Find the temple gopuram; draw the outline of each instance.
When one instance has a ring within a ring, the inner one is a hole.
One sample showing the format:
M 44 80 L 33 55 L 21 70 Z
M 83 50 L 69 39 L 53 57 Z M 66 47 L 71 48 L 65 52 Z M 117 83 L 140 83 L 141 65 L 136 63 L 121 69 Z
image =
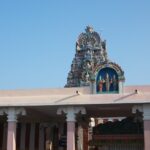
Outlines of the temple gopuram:
M 75 44 L 75 55 L 72 61 L 71 68 L 68 74 L 67 82 L 64 88 L 39 89 L 23 90 L 0 90 L 0 150 L 150 150 L 150 85 L 128 86 L 124 86 L 125 78 L 123 69 L 115 62 L 108 58 L 106 42 L 91 26 L 87 26 L 84 32 L 80 34 Z
M 72 62 L 71 69 L 71 70 L 68 75 L 66 88 L 67 87 L 77 87 L 92 86 L 93 90 L 92 92 L 93 94 L 100 93 L 122 93 L 124 80 L 125 80 L 123 71 L 119 65 L 109 60 L 107 55 L 106 42 L 105 40 L 103 41 L 97 32 L 94 31 L 92 27 L 88 26 L 87 27 L 85 31 L 87 32 L 80 34 L 76 43 L 76 52 L 75 57 Z

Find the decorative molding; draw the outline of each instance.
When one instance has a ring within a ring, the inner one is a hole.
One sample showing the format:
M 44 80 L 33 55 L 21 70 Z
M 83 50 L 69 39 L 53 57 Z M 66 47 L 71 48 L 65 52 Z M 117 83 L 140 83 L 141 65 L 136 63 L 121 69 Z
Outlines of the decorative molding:
M 71 107 L 62 107 L 58 108 L 57 113 L 59 115 L 63 114 L 64 112 L 66 114 L 67 120 L 67 121 L 71 121 L 75 122 L 77 120 L 75 118 L 76 114 L 81 113 L 82 114 L 86 114 L 86 111 L 84 107 L 75 107 L 69 106 Z
M 117 74 L 118 76 L 118 80 L 124 82 L 125 81 L 124 72 L 120 66 L 116 63 L 111 61 L 107 62 L 104 62 L 97 65 L 94 69 L 95 77 L 96 77 L 98 72 L 103 69 L 106 68 L 110 68 L 114 70 Z

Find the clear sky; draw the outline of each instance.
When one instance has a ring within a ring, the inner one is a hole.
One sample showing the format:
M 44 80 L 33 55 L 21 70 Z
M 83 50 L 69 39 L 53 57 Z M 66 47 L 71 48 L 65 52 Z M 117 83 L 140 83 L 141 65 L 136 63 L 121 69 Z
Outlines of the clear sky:
M 108 55 L 111 60 L 119 64 L 125 72 L 126 85 L 137 85 L 150 84 L 150 0 L 70 0 L 0 0 L 0 89 L 19 89 L 42 88 L 46 88 L 63 87 L 66 83 L 67 75 L 70 69 L 70 66 L 75 53 L 75 43 L 80 33 L 83 32 L 87 25 L 92 25 L 95 30 L 100 33 L 101 37 L 107 41 Z

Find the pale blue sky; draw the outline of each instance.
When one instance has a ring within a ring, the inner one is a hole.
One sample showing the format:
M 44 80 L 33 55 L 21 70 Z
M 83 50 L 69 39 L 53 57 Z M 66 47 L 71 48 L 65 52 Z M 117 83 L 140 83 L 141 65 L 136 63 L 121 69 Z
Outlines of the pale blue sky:
M 150 84 L 150 0 L 79 0 L 12 0 L 0 0 L 0 89 L 19 89 L 63 87 L 66 83 L 67 75 L 70 69 L 70 66 L 75 53 L 75 43 L 79 34 L 84 31 L 85 27 L 88 25 L 92 25 L 95 30 L 100 33 L 102 38 L 107 40 L 108 55 L 111 60 L 117 63 L 121 66 L 125 73 L 126 80 L 125 85 L 137 85 Z

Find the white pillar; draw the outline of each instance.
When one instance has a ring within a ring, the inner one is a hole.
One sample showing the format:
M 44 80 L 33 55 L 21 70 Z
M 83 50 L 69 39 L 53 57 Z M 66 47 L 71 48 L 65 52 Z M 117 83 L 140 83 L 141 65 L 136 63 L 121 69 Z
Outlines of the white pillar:
M 20 150 L 25 150 L 25 142 L 26 128 L 26 123 L 21 123 L 21 137 L 20 146 Z
M 5 108 L 0 111 L 0 115 L 3 115 L 4 113 L 7 114 L 7 120 L 8 124 L 7 133 L 7 150 L 16 150 L 16 131 L 17 115 L 21 114 L 24 115 L 25 115 L 25 110 L 22 108 L 18 108 L 8 107 L 10 108 Z
M 72 109 L 68 109 L 67 116 L 67 150 L 75 150 L 75 113 Z
M 12 120 L 10 121 L 9 119 L 8 123 L 8 127 L 7 140 L 7 150 L 16 150 L 16 120 Z
M 35 123 L 31 123 L 30 134 L 30 139 L 29 146 L 29 150 L 34 150 L 35 148 Z
M 86 114 L 86 111 L 84 107 L 62 107 L 58 109 L 57 112 L 58 115 L 62 114 L 62 112 L 66 113 L 67 123 L 67 150 L 75 150 L 75 120 L 76 122 L 75 117 L 75 115 L 80 112 L 82 113 L 80 114 Z

